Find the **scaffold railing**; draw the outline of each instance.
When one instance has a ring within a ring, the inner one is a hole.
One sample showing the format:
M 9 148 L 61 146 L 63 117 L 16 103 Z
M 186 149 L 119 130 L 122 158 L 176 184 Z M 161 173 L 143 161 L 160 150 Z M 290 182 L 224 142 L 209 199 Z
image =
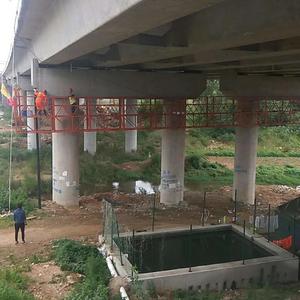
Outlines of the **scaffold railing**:
M 155 98 L 137 99 L 134 104 L 126 104 L 126 97 L 107 98 L 99 97 L 82 97 L 76 99 L 76 103 L 70 104 L 69 97 L 48 97 L 44 111 L 37 111 L 34 97 L 24 97 L 18 96 L 13 107 L 14 127 L 17 133 L 42 133 L 69 132 L 73 133 L 82 132 L 138 130 L 179 129 L 214 127 L 218 128 L 242 126 L 276 126 L 300 124 L 300 99 L 288 98 L 273 99 L 266 97 L 241 97 L 203 96 L 193 99 Z M 248 105 L 239 105 L 244 103 Z

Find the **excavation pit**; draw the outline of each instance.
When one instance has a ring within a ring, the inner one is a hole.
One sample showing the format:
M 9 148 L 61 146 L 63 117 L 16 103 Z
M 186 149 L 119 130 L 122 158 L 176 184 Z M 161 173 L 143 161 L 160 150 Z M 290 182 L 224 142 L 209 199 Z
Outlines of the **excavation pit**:
M 248 232 L 244 233 L 241 227 L 233 225 L 216 225 L 218 226 L 196 227 L 191 230 L 186 228 L 162 230 L 153 232 L 129 233 L 120 234 L 119 237 L 114 237 L 114 248 L 116 265 L 120 274 L 130 276 L 137 270 L 138 278 L 143 281 L 145 285 L 154 284 L 158 290 L 173 289 L 207 289 L 218 290 L 243 287 L 255 284 L 263 284 L 273 282 L 289 282 L 298 280 L 298 258 L 260 236 L 253 236 Z

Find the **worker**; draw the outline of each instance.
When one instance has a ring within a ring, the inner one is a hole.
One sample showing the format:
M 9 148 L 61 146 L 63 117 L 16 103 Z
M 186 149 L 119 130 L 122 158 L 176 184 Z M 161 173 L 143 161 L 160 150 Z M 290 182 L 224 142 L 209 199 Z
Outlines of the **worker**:
M 17 206 L 17 208 L 14 212 L 13 216 L 15 224 L 15 243 L 18 244 L 18 233 L 21 228 L 22 242 L 25 243 L 25 234 L 26 216 L 25 212 L 22 208 L 22 204 L 20 202 Z
M 69 97 L 69 102 L 71 106 L 71 111 L 73 115 L 76 112 L 78 104 L 77 105 L 77 100 L 74 94 L 72 92 Z M 70 90 L 71 92 L 73 91 L 71 90 Z
M 38 91 L 36 88 L 34 93 L 35 97 L 35 104 L 37 111 L 38 114 L 40 115 L 45 114 L 43 115 L 47 116 L 46 105 L 47 107 L 47 91 L 45 90 L 42 92 L 38 92 Z

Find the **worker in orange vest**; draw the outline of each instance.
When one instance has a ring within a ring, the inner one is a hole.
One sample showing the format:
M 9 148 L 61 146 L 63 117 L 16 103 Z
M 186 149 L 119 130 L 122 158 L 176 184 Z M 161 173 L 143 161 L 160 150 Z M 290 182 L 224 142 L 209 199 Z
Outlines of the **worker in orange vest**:
M 47 91 L 45 90 L 41 92 L 40 92 L 36 89 L 34 89 L 35 102 L 36 110 L 37 108 L 37 113 L 40 115 L 45 114 L 43 115 L 47 116 L 46 105 L 47 107 Z

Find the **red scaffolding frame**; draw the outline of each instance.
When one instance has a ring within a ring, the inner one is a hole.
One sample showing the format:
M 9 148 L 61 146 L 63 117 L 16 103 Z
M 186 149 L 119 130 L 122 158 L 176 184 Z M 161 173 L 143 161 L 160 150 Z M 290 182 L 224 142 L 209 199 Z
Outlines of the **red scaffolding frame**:
M 103 97 L 84 97 L 77 99 L 78 103 L 74 106 L 70 105 L 68 97 L 48 97 L 46 109 L 46 116 L 36 111 L 33 98 L 16 96 L 16 104 L 14 108 L 14 127 L 17 133 L 42 133 L 69 132 L 73 133 L 84 132 L 130 130 L 155 130 L 173 128 L 196 128 L 249 126 L 245 122 L 248 116 L 255 117 L 252 125 L 265 126 L 278 126 L 290 124 L 300 124 L 300 99 L 284 97 L 277 99 L 265 97 L 243 97 L 203 96 L 193 99 L 149 98 L 137 99 L 135 104 L 126 104 L 126 97 L 107 98 Z M 245 106 L 237 105 L 243 101 L 252 104 Z

